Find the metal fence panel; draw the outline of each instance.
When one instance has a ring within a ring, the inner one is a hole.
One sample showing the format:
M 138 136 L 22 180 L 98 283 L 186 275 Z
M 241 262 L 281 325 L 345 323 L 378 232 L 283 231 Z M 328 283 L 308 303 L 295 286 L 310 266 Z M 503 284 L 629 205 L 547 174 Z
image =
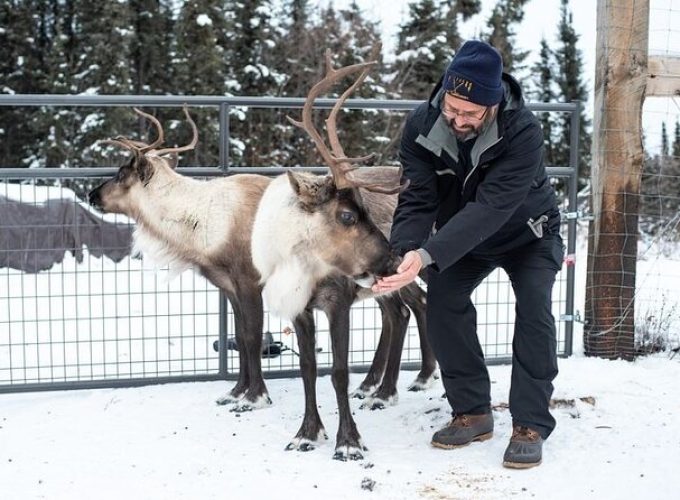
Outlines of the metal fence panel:
M 103 238 L 83 244 L 82 239 L 65 237 L 76 230 L 81 237 L 100 222 L 131 230 L 135 223 L 120 216 L 100 216 L 64 186 L 64 179 L 92 179 L 113 174 L 113 169 L 0 169 L 0 232 L 18 229 L 15 224 L 2 217 L 3 207 L 10 200 L 39 209 L 51 198 L 64 201 L 68 217 L 23 223 L 24 233 L 43 236 L 0 247 L 0 263 L 21 260 L 34 266 L 31 272 L 7 266 L 0 268 L 0 392 L 142 385 L 175 381 L 234 379 L 238 373 L 238 352 L 233 349 L 234 326 L 231 308 L 216 288 L 199 275 L 188 270 L 171 280 L 167 270 L 146 269 L 143 259 L 126 256 L 117 261 L 106 256 L 110 251 Z M 489 276 L 473 295 L 478 310 L 480 342 L 489 363 L 507 362 L 511 358 L 515 300 L 507 276 L 500 269 Z M 368 369 L 380 336 L 380 311 L 372 300 L 354 305 L 351 318 L 350 367 L 356 371 Z M 267 377 L 293 376 L 298 373 L 297 344 L 290 324 L 266 313 L 264 328 L 270 335 L 277 353 L 263 356 L 263 367 Z M 570 355 L 573 311 L 573 266 L 565 264 L 555 283 L 553 311 L 557 320 L 558 354 Z M 328 325 L 322 314 L 316 314 L 319 372 L 328 372 L 332 364 Z M 401 366 L 416 367 L 420 360 L 418 333 L 413 321 L 405 340 Z M 204 177 L 225 174 L 225 168 L 182 168 L 183 174 Z M 573 253 L 576 226 L 569 217 L 563 227 L 569 253 Z M 550 174 L 569 177 L 575 187 L 575 168 L 552 168 Z M 146 104 L 149 97 L 116 96 L 124 98 L 122 104 Z M 111 96 L 87 97 L 87 103 L 105 104 Z M 578 105 L 556 105 L 552 110 L 574 112 Z M 575 213 L 575 193 L 570 191 L 567 212 Z M 74 214 L 83 210 L 97 217 L 83 221 Z M 372 107 L 371 101 L 353 100 L 351 106 Z M 48 268 L 35 272 L 41 261 L 54 260 Z M 244 169 L 275 174 L 276 169 Z M 299 106 L 301 99 L 291 103 L 275 102 L 279 105 Z M 550 105 L 539 105 L 535 109 L 550 112 Z M 57 234 L 54 245 L 44 239 Z M 269 105 L 269 98 L 252 102 Z M 6 104 L 8 96 L 1 96 L 0 105 Z M 395 106 L 404 106 L 404 102 L 390 101 Z M 245 171 L 233 168 L 228 173 Z M 22 103 L 20 95 L 14 105 Z M 228 105 L 222 99 L 217 105 Z

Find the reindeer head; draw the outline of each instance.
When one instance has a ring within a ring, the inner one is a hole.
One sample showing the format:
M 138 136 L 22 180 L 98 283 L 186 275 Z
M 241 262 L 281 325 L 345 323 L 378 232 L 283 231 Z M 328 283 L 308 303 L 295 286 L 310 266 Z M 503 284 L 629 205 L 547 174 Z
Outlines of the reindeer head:
M 91 205 L 105 212 L 124 214 L 136 218 L 139 205 L 144 199 L 150 182 L 157 175 L 174 171 L 177 165 L 177 152 L 192 150 L 196 145 L 198 138 L 198 130 L 185 105 L 184 112 L 193 129 L 193 138 L 190 144 L 182 147 L 157 149 L 164 142 L 164 134 L 160 122 L 154 117 L 135 108 L 136 113 L 152 122 L 157 130 L 158 136 L 152 144 L 132 140 L 121 136 L 103 142 L 116 145 L 132 152 L 132 158 L 118 170 L 117 175 L 106 181 L 90 192 L 88 198 Z
M 406 188 L 406 184 L 401 184 L 401 169 L 388 167 L 364 168 L 361 176 L 355 165 L 372 157 L 347 158 L 338 138 L 336 125 L 338 112 L 349 95 L 363 82 L 375 61 L 343 67 L 337 70 L 332 67 L 331 53 L 328 49 L 325 54 L 326 62 L 326 76 L 312 87 L 303 106 L 302 122 L 288 118 L 291 122 L 308 133 L 331 172 L 330 176 L 322 177 L 290 172 L 288 177 L 301 209 L 309 214 L 315 239 L 319 244 L 315 247 L 317 255 L 325 262 L 343 274 L 351 276 L 361 285 L 370 286 L 374 281 L 374 277 L 391 274 L 396 270 L 397 260 L 391 252 L 386 238 L 369 215 L 361 195 L 361 189 L 392 196 Z M 315 99 L 344 77 L 360 71 L 358 78 L 341 96 L 336 102 L 326 121 L 326 127 L 331 150 L 313 125 L 312 110 Z M 373 57 L 377 56 L 380 48 L 378 44 L 373 50 Z

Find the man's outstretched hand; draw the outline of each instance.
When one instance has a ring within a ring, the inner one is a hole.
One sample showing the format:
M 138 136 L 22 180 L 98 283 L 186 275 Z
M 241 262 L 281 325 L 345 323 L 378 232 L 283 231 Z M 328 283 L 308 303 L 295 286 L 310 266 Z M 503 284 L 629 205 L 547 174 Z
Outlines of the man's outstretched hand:
M 376 293 L 386 293 L 395 291 L 415 280 L 423 266 L 423 263 L 419 254 L 415 251 L 410 251 L 405 254 L 403 259 L 397 270 L 397 273 L 380 279 L 373 285 L 372 290 Z

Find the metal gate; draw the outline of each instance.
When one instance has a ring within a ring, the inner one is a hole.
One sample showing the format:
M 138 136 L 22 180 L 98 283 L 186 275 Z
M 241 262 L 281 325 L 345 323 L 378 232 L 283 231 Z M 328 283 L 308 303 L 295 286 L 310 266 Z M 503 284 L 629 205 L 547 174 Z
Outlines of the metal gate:
M 135 223 L 122 217 L 97 214 L 68 188 L 66 180 L 109 178 L 117 169 L 103 168 L 56 169 L 48 168 L 0 168 L 0 232 L 20 235 L 0 249 L 0 392 L 132 386 L 168 382 L 235 379 L 238 373 L 238 354 L 235 350 L 232 309 L 218 290 L 191 270 L 169 280 L 168 270 L 146 269 L 142 259 L 131 257 L 118 240 L 103 237 L 114 231 L 129 234 Z M 280 174 L 283 169 L 234 167 L 229 165 L 229 111 L 232 106 L 275 108 L 301 108 L 305 99 L 278 98 L 105 96 L 1 95 L 0 106 L 182 106 L 211 106 L 219 108 L 219 166 L 177 169 L 183 174 L 203 178 L 241 173 Z M 579 104 L 529 104 L 534 112 L 571 113 L 571 166 L 547 168 L 550 176 L 565 178 L 568 196 L 563 205 L 563 231 L 567 245 L 567 258 L 554 287 L 554 312 L 557 322 L 559 356 L 571 355 L 574 308 L 574 276 L 573 257 L 576 241 L 576 195 Z M 505 273 L 496 270 L 476 291 L 474 298 L 478 311 L 480 341 L 489 364 L 510 361 L 515 300 Z M 265 313 L 263 365 L 266 378 L 298 375 L 297 346 L 291 324 Z M 380 311 L 372 300 L 354 305 L 351 318 L 350 367 L 354 372 L 368 369 L 380 336 Z M 327 321 L 317 313 L 318 372 L 329 372 L 332 362 Z M 418 101 L 353 100 L 348 100 L 345 106 L 356 109 L 408 110 L 418 105 Z M 420 359 L 418 333 L 414 322 L 407 332 L 402 358 L 402 368 L 418 368 Z M 10 208 L 29 207 L 31 216 L 17 223 L 5 216 Z M 330 109 L 335 100 L 319 99 L 316 105 Z M 58 218 L 48 211 L 58 205 Z M 319 167 L 309 170 L 326 171 Z

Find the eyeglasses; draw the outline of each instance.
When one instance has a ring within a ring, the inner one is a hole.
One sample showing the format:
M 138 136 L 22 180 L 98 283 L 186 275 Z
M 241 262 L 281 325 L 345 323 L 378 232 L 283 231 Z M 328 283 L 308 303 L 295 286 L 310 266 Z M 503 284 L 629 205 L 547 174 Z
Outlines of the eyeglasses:
M 454 120 L 459 117 L 465 121 L 479 121 L 483 120 L 489 108 L 489 107 L 484 108 L 484 110 L 480 111 L 462 111 L 452 108 L 447 107 L 442 101 L 441 110 L 442 114 L 449 120 Z

